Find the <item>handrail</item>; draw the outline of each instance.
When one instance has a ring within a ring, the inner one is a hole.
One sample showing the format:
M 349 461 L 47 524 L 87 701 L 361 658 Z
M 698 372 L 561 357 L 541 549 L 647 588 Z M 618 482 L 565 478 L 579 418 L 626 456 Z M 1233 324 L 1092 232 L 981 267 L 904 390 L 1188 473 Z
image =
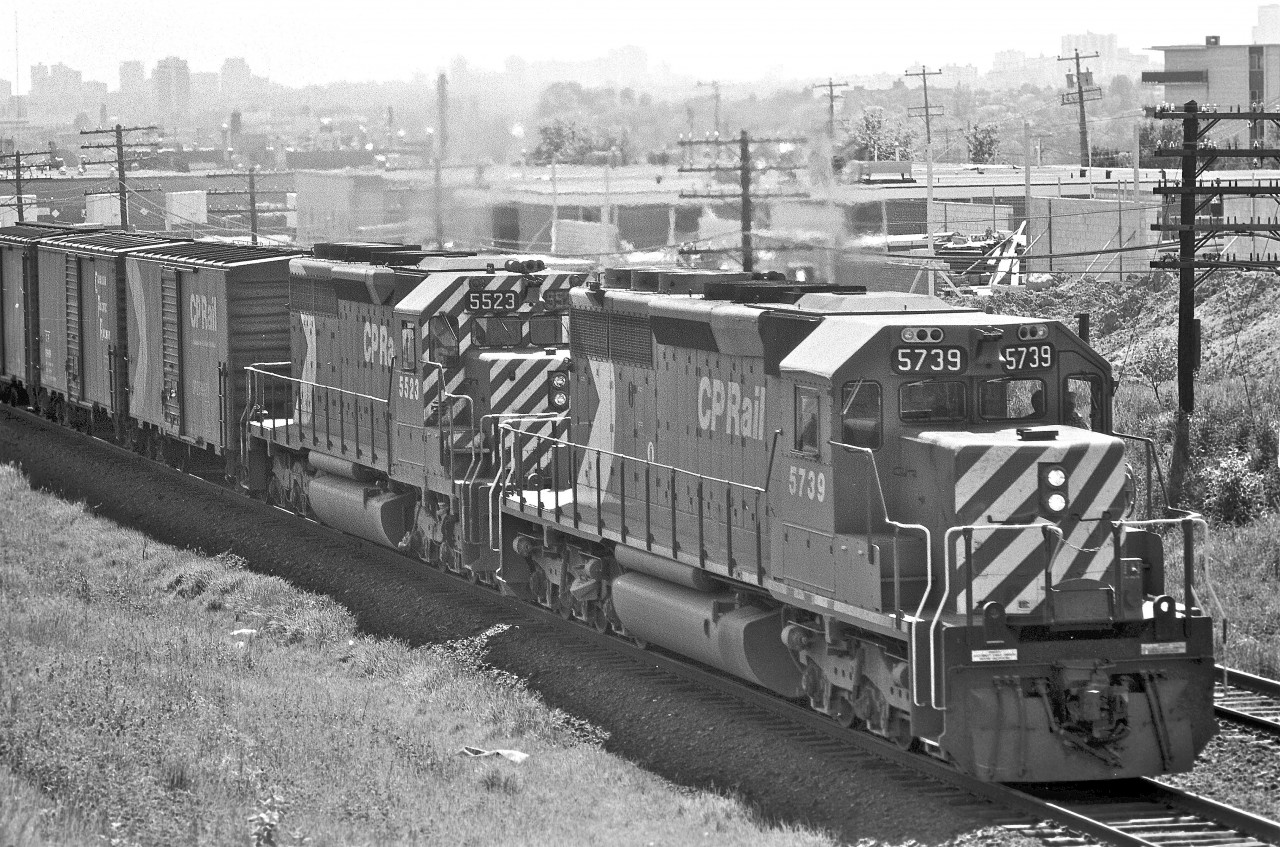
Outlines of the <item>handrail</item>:
M 499 466 L 505 470 L 502 488 L 498 485 L 499 477 L 496 473 L 489 485 L 487 500 L 492 501 L 492 507 L 489 511 L 489 542 L 491 551 L 499 553 L 501 545 L 502 520 L 500 498 L 495 494 L 504 488 L 514 468 L 514 463 L 505 462 L 505 440 L 495 437 L 499 453 Z M 514 422 L 518 420 L 538 420 L 555 422 L 569 419 L 566 413 L 492 413 L 482 418 L 482 428 L 486 420 L 495 419 L 500 423 L 494 430 L 500 430 L 502 418 Z M 495 537 L 495 512 L 497 512 L 497 533 Z
M 246 371 L 260 374 L 264 376 L 289 382 L 321 388 L 358 398 L 370 400 L 385 404 L 390 403 L 386 399 L 316 382 L 261 370 L 257 365 L 245 366 Z
M 601 506 L 603 491 L 600 475 L 601 459 L 607 457 L 618 462 L 624 472 L 619 477 L 622 541 L 627 542 L 625 473 L 627 462 L 638 463 L 646 468 L 645 514 L 646 518 L 646 549 L 650 549 L 652 526 L 648 518 L 651 494 L 647 481 L 651 470 L 658 469 L 669 472 L 671 479 L 671 530 L 672 556 L 678 558 L 677 530 L 675 480 L 682 476 L 693 477 L 698 483 L 698 513 L 696 517 L 698 532 L 698 558 L 702 568 L 706 566 L 705 541 L 705 519 L 702 514 L 703 498 L 707 484 L 723 485 L 726 493 L 725 507 L 731 512 L 734 491 L 752 495 L 755 502 L 754 532 L 756 543 L 755 566 L 757 583 L 763 585 L 764 571 L 764 555 L 761 543 L 763 532 L 763 515 L 767 510 L 761 503 L 767 503 L 768 489 L 746 483 L 699 474 L 689 470 L 596 447 L 588 448 L 567 439 L 518 430 L 509 422 L 499 424 L 499 430 L 510 435 L 513 440 L 530 438 L 553 445 L 551 453 L 554 461 L 557 447 L 569 450 L 572 457 L 579 448 L 594 454 L 597 479 L 595 483 L 597 524 L 602 520 L 604 513 Z M 731 519 L 724 522 L 726 548 L 730 557 L 727 564 L 731 571 L 734 567 L 732 556 L 734 524 Z M 560 522 L 557 487 L 556 523 Z M 540 497 L 537 507 L 539 516 L 544 508 Z M 577 513 L 575 498 L 574 521 L 576 527 Z M 509 479 L 513 469 L 509 468 L 505 478 Z M 521 511 L 527 506 L 521 498 Z M 504 462 L 506 453 L 504 436 Z M 743 530 L 752 529 L 744 525 Z
M 914 627 L 923 619 L 924 609 L 933 588 L 932 551 L 931 531 L 926 525 L 899 522 L 888 517 L 887 506 L 874 453 L 870 448 L 863 447 L 833 440 L 829 440 L 828 444 L 860 454 L 865 453 L 871 464 L 872 475 L 876 485 L 884 522 L 902 531 L 921 531 L 925 536 L 926 587 L 910 624 L 913 628 L 912 633 L 914 645 Z M 922 706 L 926 705 L 919 701 L 916 690 L 916 674 L 912 672 L 912 700 L 914 705 Z M 897 539 L 895 533 L 895 564 L 898 560 L 896 545 Z M 901 618 L 902 610 L 897 607 L 895 614 Z M 932 654 L 932 640 L 929 650 Z
M 936 709 L 945 710 L 947 706 L 939 703 L 936 666 L 937 652 L 934 648 L 935 633 L 943 611 L 950 598 L 950 588 L 952 565 L 952 541 L 955 533 L 966 533 L 970 539 L 975 531 L 993 533 L 1004 531 L 1024 531 L 1033 527 L 1039 527 L 1042 532 L 1048 532 L 1056 535 L 1060 545 L 1064 538 L 1061 528 L 1049 522 L 1041 520 L 1023 524 L 956 525 L 948 528 L 944 535 L 944 585 L 942 599 L 935 610 L 929 629 L 931 706 Z M 968 602 L 972 605 L 972 574 L 966 589 L 969 594 Z M 1052 560 L 1046 565 L 1051 570 Z
M 1147 506 L 1146 511 L 1148 515 L 1152 514 L 1151 500 L 1152 482 L 1152 469 L 1154 468 L 1156 478 L 1159 483 L 1162 500 L 1167 509 L 1169 501 L 1162 468 L 1156 456 L 1157 450 L 1154 439 L 1148 437 L 1114 431 L 1113 435 L 1124 440 L 1141 442 L 1146 448 L 1146 488 Z
M 765 488 L 747 483 L 698 474 L 690 470 L 664 464 L 654 461 L 611 451 L 603 448 L 589 448 L 595 453 L 629 461 L 639 462 L 655 468 L 659 468 L 696 477 L 708 482 L 721 483 L 736 486 L 763 494 L 767 492 Z M 503 424 L 500 429 L 506 429 L 514 435 L 522 434 L 526 436 L 552 441 L 561 446 L 571 448 L 583 446 L 566 440 L 532 433 L 520 433 Z
M 475 410 L 474 401 L 471 396 L 464 394 L 455 394 L 449 391 L 446 386 L 445 365 L 425 358 L 424 363 L 438 371 L 437 377 L 438 415 L 443 422 L 444 410 L 444 400 L 463 400 L 468 404 L 470 411 L 469 417 L 474 418 Z M 452 451 L 456 428 L 454 422 L 455 415 L 450 407 L 447 427 L 441 426 L 447 433 L 446 448 L 449 452 L 450 460 L 450 472 L 452 476 Z M 445 459 L 442 453 L 441 460 Z

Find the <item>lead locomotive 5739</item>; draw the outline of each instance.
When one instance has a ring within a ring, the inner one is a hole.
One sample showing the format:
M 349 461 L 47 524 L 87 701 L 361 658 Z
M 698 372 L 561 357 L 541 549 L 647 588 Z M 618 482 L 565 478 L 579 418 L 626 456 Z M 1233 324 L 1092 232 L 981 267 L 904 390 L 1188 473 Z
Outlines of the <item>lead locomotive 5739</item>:
M 501 424 L 502 467 L 494 488 L 500 519 L 492 532 L 503 585 L 636 638 L 686 655 L 906 745 L 922 747 L 989 781 L 1101 780 L 1186 770 L 1214 733 L 1211 620 L 1197 608 L 1166 595 L 1163 534 L 1187 567 L 1180 594 L 1194 599 L 1191 577 L 1199 517 L 1185 514 L 1148 521 L 1128 521 L 1135 491 L 1122 439 L 1111 433 L 1111 375 L 1108 363 L 1059 322 L 984 314 L 925 296 L 802 287 L 705 275 L 618 271 L 602 285 L 574 288 L 571 311 L 572 413 L 559 434 L 538 433 L 520 420 Z

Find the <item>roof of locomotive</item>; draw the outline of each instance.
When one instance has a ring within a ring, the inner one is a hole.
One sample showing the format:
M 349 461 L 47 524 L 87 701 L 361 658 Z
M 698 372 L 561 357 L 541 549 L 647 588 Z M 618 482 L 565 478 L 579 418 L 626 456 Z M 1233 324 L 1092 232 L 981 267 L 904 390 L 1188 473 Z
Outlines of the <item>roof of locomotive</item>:
M 822 322 L 782 360 L 779 366 L 781 372 L 831 379 L 850 357 L 874 338 L 880 331 L 889 326 L 906 326 L 924 323 L 943 326 L 1005 326 L 1053 322 L 1048 319 L 993 314 L 967 309 L 951 309 L 937 312 L 918 311 L 828 314 Z
M 418 315 L 439 311 L 445 299 L 458 292 L 462 285 L 472 279 L 489 280 L 496 282 L 511 280 L 534 280 L 543 292 L 575 285 L 583 279 L 583 274 L 546 271 L 531 275 L 500 270 L 468 270 L 433 273 L 427 276 L 395 305 L 396 313 L 407 313 Z

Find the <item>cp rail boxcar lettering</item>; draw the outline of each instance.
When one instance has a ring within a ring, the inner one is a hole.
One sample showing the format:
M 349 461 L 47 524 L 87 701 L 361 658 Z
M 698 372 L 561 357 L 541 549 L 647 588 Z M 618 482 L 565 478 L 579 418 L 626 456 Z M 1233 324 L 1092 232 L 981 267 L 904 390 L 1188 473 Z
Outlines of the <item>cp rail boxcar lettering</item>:
M 190 326 L 194 329 L 198 329 L 211 332 L 216 332 L 218 328 L 218 311 L 217 298 L 211 295 L 195 294 L 190 297 Z
M 765 388 L 761 386 L 751 387 L 735 382 L 705 376 L 700 379 L 698 394 L 698 417 L 700 429 L 712 432 L 720 432 L 722 424 L 725 435 L 738 435 L 763 441 L 764 431 Z

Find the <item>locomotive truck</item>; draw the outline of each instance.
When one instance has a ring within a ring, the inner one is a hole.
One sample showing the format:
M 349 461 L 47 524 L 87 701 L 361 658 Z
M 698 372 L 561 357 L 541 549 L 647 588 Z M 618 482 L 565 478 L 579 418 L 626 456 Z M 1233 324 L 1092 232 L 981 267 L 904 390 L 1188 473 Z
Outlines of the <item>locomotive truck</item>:
M 501 423 L 503 468 L 493 492 L 499 519 L 490 537 L 503 587 L 601 627 L 680 653 L 907 746 L 922 748 L 987 781 L 1095 780 L 1186 771 L 1214 732 L 1211 620 L 1195 605 L 1192 572 L 1200 517 L 1186 513 L 1133 521 L 1134 486 L 1123 439 L 1111 431 L 1112 376 L 1108 363 L 1062 323 L 957 308 L 930 297 L 636 269 L 571 292 L 572 412 L 555 432 L 536 431 L 517 420 Z M 1171 594 L 1165 584 L 1164 536 L 1183 555 L 1183 585 Z

